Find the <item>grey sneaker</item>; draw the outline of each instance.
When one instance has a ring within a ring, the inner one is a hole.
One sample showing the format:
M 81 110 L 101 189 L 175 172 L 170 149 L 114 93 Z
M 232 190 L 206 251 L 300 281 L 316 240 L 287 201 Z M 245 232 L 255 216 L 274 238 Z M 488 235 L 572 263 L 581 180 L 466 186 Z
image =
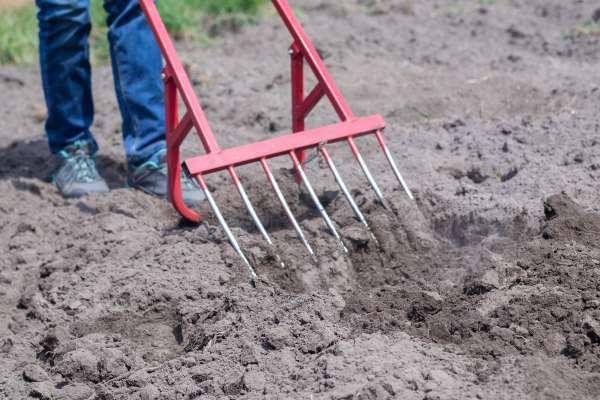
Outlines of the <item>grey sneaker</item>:
M 152 195 L 166 199 L 168 194 L 166 154 L 161 155 L 159 165 L 151 161 L 145 163 L 129 172 L 128 177 L 128 185 Z M 199 205 L 205 201 L 205 197 L 204 193 L 195 181 L 182 172 L 181 177 L 181 183 L 183 199 L 188 206 L 193 207 Z
M 95 159 L 90 153 L 89 145 L 84 142 L 78 142 L 62 150 L 59 154 L 63 159 L 62 164 L 54 177 L 54 181 L 63 197 L 74 198 L 83 196 L 88 194 L 105 193 L 109 191 L 107 184 L 97 171 Z

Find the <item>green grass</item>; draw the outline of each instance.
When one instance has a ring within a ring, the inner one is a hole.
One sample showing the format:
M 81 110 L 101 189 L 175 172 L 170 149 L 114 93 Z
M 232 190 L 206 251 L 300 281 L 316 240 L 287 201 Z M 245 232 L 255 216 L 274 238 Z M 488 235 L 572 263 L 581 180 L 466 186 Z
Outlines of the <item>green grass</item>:
M 35 9 L 32 5 L 15 9 L 0 11 L 0 64 L 15 63 L 32 63 L 36 61 L 37 57 L 37 28 L 35 20 Z
M 243 24 L 253 20 L 268 0 L 159 0 L 158 6 L 166 26 L 176 40 L 195 40 L 204 42 L 226 30 L 234 30 Z M 38 32 L 35 7 L 31 4 L 19 8 L 0 10 L 0 64 L 31 64 L 37 62 L 37 36 Z M 93 23 L 93 29 L 90 39 L 93 63 L 104 63 L 109 56 L 107 41 L 106 14 L 102 6 L 102 0 L 92 0 L 91 12 Z
M 600 36 L 600 22 L 591 20 L 586 20 L 575 27 L 565 34 L 563 36 L 567 39 L 571 39 L 581 37 Z

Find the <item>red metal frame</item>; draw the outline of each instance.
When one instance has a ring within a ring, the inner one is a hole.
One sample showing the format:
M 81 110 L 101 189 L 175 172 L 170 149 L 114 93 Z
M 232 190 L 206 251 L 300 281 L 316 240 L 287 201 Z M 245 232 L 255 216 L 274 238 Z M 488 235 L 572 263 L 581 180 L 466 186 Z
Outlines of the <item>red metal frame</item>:
M 265 160 L 274 157 L 289 154 L 297 171 L 305 159 L 304 150 L 326 143 L 347 140 L 351 149 L 378 195 L 383 200 L 380 192 L 366 168 L 353 138 L 361 135 L 374 134 L 382 148 L 389 153 L 381 133 L 385 126 L 383 118 L 378 115 L 361 118 L 356 118 L 325 66 L 314 46 L 295 15 L 287 0 L 271 0 L 293 38 L 293 43 L 290 48 L 292 92 L 292 134 L 224 150 L 220 149 L 203 111 L 194 93 L 193 88 L 153 0 L 140 0 L 141 6 L 146 15 L 166 62 L 164 70 L 167 153 L 170 200 L 182 216 L 189 220 L 201 222 L 201 215 L 187 207 L 182 197 L 180 181 L 181 170 L 180 145 L 192 128 L 196 130 L 207 154 L 186 160 L 183 164 L 189 173 L 196 178 L 202 188 L 207 191 L 204 175 L 224 170 L 228 171 L 234 183 L 241 189 L 234 167 L 253 162 L 259 162 L 266 168 Z M 341 121 L 337 124 L 305 131 L 305 119 L 324 96 L 329 99 Z M 318 82 L 305 98 L 304 86 L 304 64 L 306 60 Z M 180 121 L 178 114 L 178 99 L 180 95 L 187 111 Z M 329 163 L 331 159 L 326 148 L 320 145 L 322 153 Z M 269 175 L 268 167 L 264 170 Z

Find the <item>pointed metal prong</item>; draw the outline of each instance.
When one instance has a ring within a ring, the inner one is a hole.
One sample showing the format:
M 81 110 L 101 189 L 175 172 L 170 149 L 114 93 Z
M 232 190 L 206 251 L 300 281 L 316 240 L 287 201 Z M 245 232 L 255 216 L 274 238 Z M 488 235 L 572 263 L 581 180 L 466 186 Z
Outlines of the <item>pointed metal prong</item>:
M 269 245 L 275 247 L 269 235 L 257 214 L 238 176 L 233 167 L 229 167 L 228 170 L 233 181 L 236 186 L 244 204 L 247 210 L 251 216 L 255 225 L 261 234 L 264 239 Z M 285 266 L 279 254 L 275 253 L 275 257 L 283 269 Z
M 292 212 L 272 172 L 265 159 L 263 157 L 260 161 L 262 167 L 276 194 L 276 195 L 294 228 L 298 236 L 301 240 L 303 244 L 312 258 L 313 262 L 317 263 L 318 261 L 316 256 L 313 250 L 305 236 L 300 226 Z
M 394 159 L 390 151 L 385 142 L 381 131 L 377 131 L 376 134 L 377 139 L 396 177 L 400 183 L 404 190 L 411 200 L 415 200 L 412 192 L 406 183 L 398 168 Z
M 256 282 L 258 278 L 254 270 L 254 269 L 245 255 L 236 239 L 225 220 L 211 193 L 208 188 L 208 186 L 202 175 L 198 175 L 196 178 L 201 188 L 204 192 L 209 205 L 227 236 L 230 243 L 234 249 L 244 262 L 252 277 L 253 282 Z
M 378 245 L 377 239 L 371 230 L 369 225 L 366 219 L 349 191 L 337 169 L 326 147 L 322 146 L 321 148 L 321 152 L 329 167 L 333 174 L 335 179 L 355 214 L 359 221 L 364 225 L 372 240 Z
M 389 208 L 381 190 L 372 175 L 362 156 L 357 147 L 352 137 L 349 137 L 347 140 L 355 157 L 368 181 L 375 193 L 380 202 L 386 209 Z
M 292 160 L 295 168 L 300 176 L 302 181 L 306 187 L 316 207 L 320 213 L 329 229 L 338 242 L 344 253 L 348 254 L 348 251 L 336 229 L 331 219 L 327 213 L 325 209 L 318 198 L 299 161 L 294 151 L 289 153 Z

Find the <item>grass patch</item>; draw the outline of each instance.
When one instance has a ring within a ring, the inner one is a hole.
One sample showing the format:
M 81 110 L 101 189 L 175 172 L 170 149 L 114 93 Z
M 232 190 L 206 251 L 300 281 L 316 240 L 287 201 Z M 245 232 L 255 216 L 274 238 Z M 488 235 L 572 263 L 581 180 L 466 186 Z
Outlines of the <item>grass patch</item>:
M 588 20 L 581 23 L 563 36 L 567 39 L 572 39 L 580 37 L 600 36 L 600 21 Z
M 37 59 L 37 28 L 35 16 L 36 12 L 34 6 L 25 6 L 14 9 L 0 11 L 0 63 L 4 64 L 11 63 L 34 63 Z
M 159 0 L 158 6 L 166 26 L 176 40 L 196 40 L 206 42 L 212 37 L 217 36 L 225 31 L 235 31 L 244 24 L 253 21 L 263 6 L 269 0 Z M 31 4 L 22 7 L 5 9 L 0 11 L 0 64 L 31 64 L 37 62 L 37 52 L 38 32 L 35 7 Z M 92 63 L 105 63 L 109 56 L 107 40 L 106 14 L 102 5 L 102 0 L 91 0 L 91 13 L 93 24 L 93 28 L 90 40 L 92 51 Z

